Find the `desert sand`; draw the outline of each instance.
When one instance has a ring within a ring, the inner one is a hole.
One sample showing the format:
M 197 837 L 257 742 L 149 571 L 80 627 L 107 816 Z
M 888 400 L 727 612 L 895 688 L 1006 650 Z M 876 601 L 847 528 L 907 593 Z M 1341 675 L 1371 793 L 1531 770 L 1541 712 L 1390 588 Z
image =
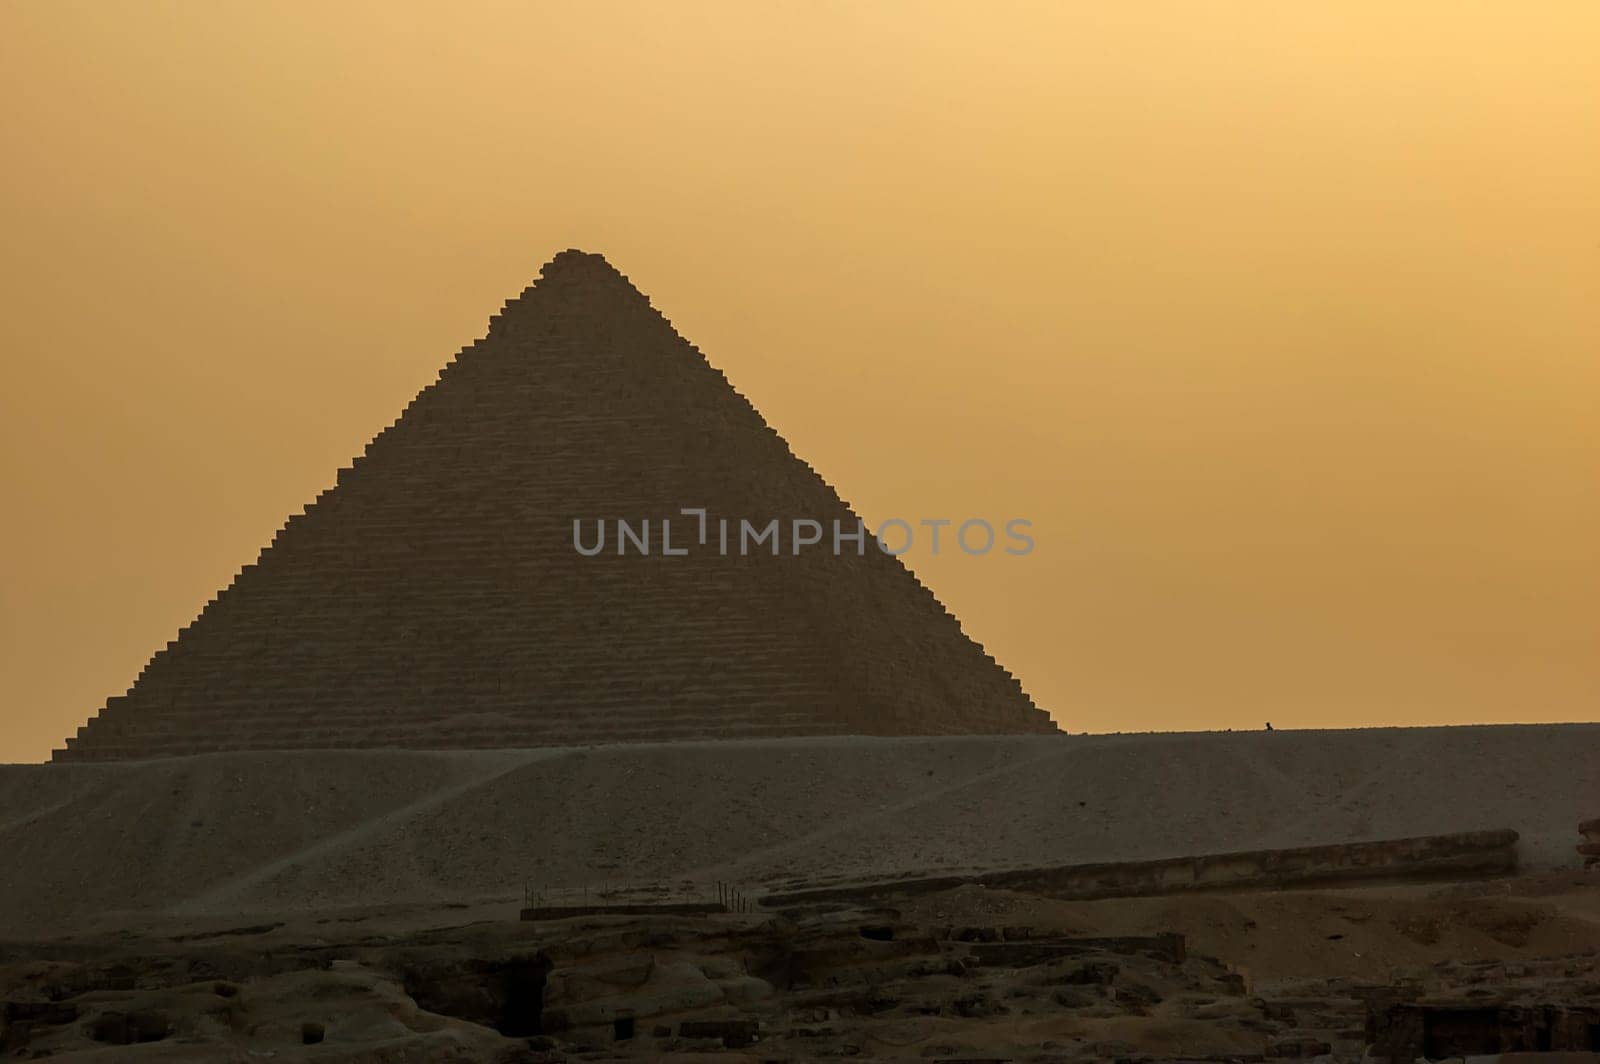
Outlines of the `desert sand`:
M 229 753 L 144 762 L 0 766 L 0 935 L 49 935 L 122 926 L 158 915 L 183 918 L 355 908 L 520 903 L 524 890 L 702 897 L 720 880 L 751 893 L 881 876 L 1175 856 L 1501 828 L 1516 829 L 1524 869 L 1575 867 L 1576 824 L 1600 811 L 1600 725 L 1552 725 L 1334 731 L 956 738 L 811 738 L 479 751 L 323 751 Z

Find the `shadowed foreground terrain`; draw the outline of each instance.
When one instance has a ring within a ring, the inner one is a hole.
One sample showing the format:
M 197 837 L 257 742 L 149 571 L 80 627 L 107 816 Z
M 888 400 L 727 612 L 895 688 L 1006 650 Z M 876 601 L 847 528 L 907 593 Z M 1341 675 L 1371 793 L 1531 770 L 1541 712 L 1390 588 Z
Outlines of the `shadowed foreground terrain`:
M 1045 1060 L 1359 1058 L 1368 1046 L 1513 1045 L 1506 1024 L 1557 1047 L 1588 1038 L 1588 1007 L 1600 1008 L 1600 901 L 1574 850 L 1577 823 L 1600 810 L 1596 725 L 1130 736 L 889 739 L 829 738 L 496 751 L 247 752 L 143 762 L 0 767 L 0 1049 L 105 1059 L 498 1060 L 827 1057 Z M 1074 901 L 974 884 L 913 896 L 764 908 L 760 896 L 882 878 L 1292 847 L 1501 828 L 1518 831 L 1519 874 L 1489 880 Z M 731 912 L 516 920 L 521 906 L 715 901 L 731 888 L 745 900 Z M 1432 1000 L 1475 1002 L 1462 1030 L 1428 1027 Z
M 1599 1015 L 1600 900 L 1584 872 L 1566 872 L 1464 885 L 1068 902 L 968 886 L 892 907 L 818 907 L 698 916 L 593 916 L 537 923 L 509 920 L 507 908 L 301 915 L 257 925 L 161 920 L 133 932 L 32 944 L 0 943 L 0 1048 L 73 1060 L 244 1061 L 266 1057 L 349 1062 L 452 1061 L 511 1062 L 632 1059 L 792 1061 L 832 1058 L 1015 1061 L 1361 1059 L 1368 1046 L 1390 1044 L 1408 1062 L 1424 1050 L 1491 1048 L 1526 1031 L 1528 1048 Z M 1426 1033 L 1412 1022 L 1440 1002 L 1453 1025 Z

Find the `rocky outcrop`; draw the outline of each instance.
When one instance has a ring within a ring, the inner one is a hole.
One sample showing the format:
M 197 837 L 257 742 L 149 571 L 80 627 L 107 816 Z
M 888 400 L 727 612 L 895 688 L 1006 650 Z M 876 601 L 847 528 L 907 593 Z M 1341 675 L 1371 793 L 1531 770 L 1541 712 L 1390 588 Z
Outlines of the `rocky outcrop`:
M 1183 934 L 1085 935 L 1082 927 L 1053 924 L 1054 903 L 1022 923 L 999 918 L 1010 893 L 961 890 L 916 909 L 810 906 L 779 914 L 591 916 L 544 922 L 490 921 L 427 930 L 341 933 L 333 920 L 242 936 L 88 936 L 47 943 L 0 943 L 0 1053 L 11 1059 L 70 1058 L 85 1052 L 167 1061 L 302 1058 L 350 1062 L 437 1060 L 488 1064 L 631 1059 L 819 1060 L 997 1060 L 1084 1064 L 1099 1060 L 1216 1061 L 1435 1059 L 1539 1048 L 1591 1051 L 1600 1020 L 1594 952 L 1529 958 L 1524 947 L 1489 939 L 1520 960 L 1436 960 L 1401 974 L 1379 960 L 1350 968 L 1335 933 L 1323 945 L 1346 974 L 1259 980 L 1199 950 Z M 1457 897 L 1448 912 L 1491 927 L 1495 905 L 1477 912 Z M 1359 927 L 1347 898 L 1329 896 L 1330 910 Z

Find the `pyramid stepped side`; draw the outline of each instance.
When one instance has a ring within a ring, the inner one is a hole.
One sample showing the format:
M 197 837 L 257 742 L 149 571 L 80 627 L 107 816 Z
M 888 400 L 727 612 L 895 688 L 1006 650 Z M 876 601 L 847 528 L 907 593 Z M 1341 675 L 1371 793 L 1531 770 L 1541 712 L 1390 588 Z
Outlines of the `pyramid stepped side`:
M 600 257 L 567 251 L 493 320 L 487 336 L 464 350 L 350 466 L 148 664 L 124 697 L 112 698 L 55 759 L 115 759 L 255 748 L 517 746 L 744 736 L 1049 732 L 1046 716 L 901 563 L 868 544 L 865 554 L 648 555 L 582 557 L 572 548 L 573 519 L 651 519 L 671 517 L 679 545 L 695 525 L 679 508 L 702 506 L 714 517 L 856 523 L 855 514 L 635 289 Z

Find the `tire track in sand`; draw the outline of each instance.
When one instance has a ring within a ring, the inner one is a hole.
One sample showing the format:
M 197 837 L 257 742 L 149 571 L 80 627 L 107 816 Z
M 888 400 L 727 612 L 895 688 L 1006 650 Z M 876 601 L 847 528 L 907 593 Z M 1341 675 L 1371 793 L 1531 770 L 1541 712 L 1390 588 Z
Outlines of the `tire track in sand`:
M 267 863 L 199 895 L 187 899 L 165 910 L 168 915 L 180 916 L 197 915 L 225 904 L 237 909 L 237 895 L 297 865 L 307 864 L 356 845 L 421 813 L 427 812 L 535 762 L 554 759 L 570 752 L 568 748 L 520 749 L 512 751 L 474 751 L 465 768 L 469 778 L 439 788 L 410 803 L 363 822 L 354 827 L 322 839 L 298 851 Z M 483 765 L 479 772 L 480 762 L 502 762 L 502 766 Z

